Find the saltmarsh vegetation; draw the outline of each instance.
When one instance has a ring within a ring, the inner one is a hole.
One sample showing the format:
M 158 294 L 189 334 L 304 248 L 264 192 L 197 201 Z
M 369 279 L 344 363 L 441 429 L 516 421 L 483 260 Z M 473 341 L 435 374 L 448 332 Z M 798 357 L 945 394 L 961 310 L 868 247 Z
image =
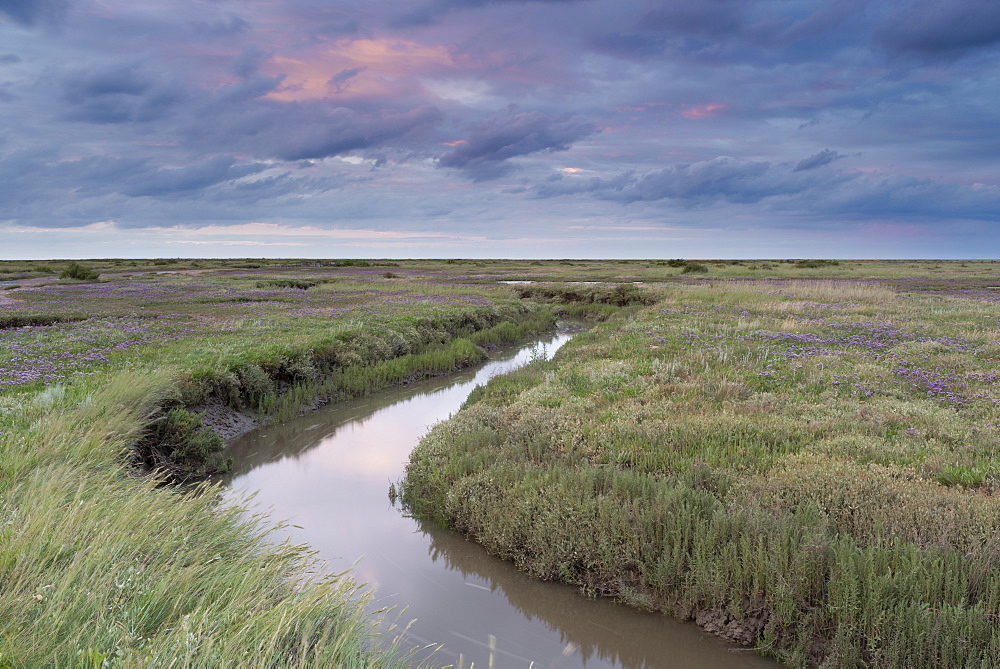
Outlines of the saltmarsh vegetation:
M 483 348 L 552 326 L 552 311 L 524 305 L 508 287 L 469 285 L 458 277 L 446 284 L 410 268 L 389 281 L 374 262 L 348 262 L 283 268 L 215 266 L 210 274 L 122 272 L 116 262 L 82 262 L 101 278 L 86 284 L 30 275 L 0 301 L 0 611 L 0 666 L 403 666 L 408 657 L 364 610 L 364 596 L 347 575 L 326 575 L 306 547 L 270 543 L 273 521 L 218 504 L 211 488 L 164 486 L 165 480 L 191 480 L 215 468 L 221 439 L 210 427 L 220 416 L 242 414 L 260 422 L 290 415 L 316 403 L 448 371 L 482 358 Z M 146 261 L 149 266 L 186 270 L 184 261 Z
M 432 430 L 411 457 L 401 494 L 407 507 L 459 530 L 534 576 L 575 584 L 588 594 L 613 596 L 634 605 L 694 619 L 708 629 L 798 666 L 995 666 L 1000 660 L 1000 458 L 999 292 L 996 264 L 914 263 L 869 267 L 881 280 L 721 280 L 710 276 L 658 286 L 656 304 L 631 307 L 573 340 L 553 362 L 536 362 L 475 392 L 461 412 Z M 838 276 L 859 263 L 784 262 L 785 274 L 812 270 Z
M 80 260 L 98 280 L 59 279 L 66 261 L 0 262 L 0 624 L 0 666 L 240 666 L 392 666 L 406 663 L 405 651 L 376 636 L 350 578 L 324 575 L 306 548 L 268 544 L 270 521 L 216 505 L 214 496 L 161 483 L 210 470 L 220 441 L 204 425 L 237 412 L 263 421 L 297 413 L 301 407 L 448 370 L 482 356 L 482 348 L 551 324 L 551 310 L 609 321 L 581 336 L 556 364 L 536 363 L 520 374 L 496 380 L 470 398 L 470 407 L 434 432 L 414 457 L 405 491 L 411 505 L 450 523 L 541 578 L 556 578 L 642 606 L 675 612 L 797 664 L 987 664 L 996 663 L 997 559 L 994 494 L 998 479 L 995 395 L 997 264 L 985 262 L 654 261 L 311 261 Z M 159 468 L 160 477 L 138 477 L 135 461 Z M 496 286 L 502 280 L 587 284 Z

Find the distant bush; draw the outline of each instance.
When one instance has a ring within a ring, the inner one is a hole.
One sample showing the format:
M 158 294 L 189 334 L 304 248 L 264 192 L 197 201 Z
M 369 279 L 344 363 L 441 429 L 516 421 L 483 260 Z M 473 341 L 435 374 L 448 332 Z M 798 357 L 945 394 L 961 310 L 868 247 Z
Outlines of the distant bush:
M 693 261 L 687 261 L 683 266 L 681 273 L 706 273 L 710 270 L 706 265 Z
M 297 279 L 272 279 L 268 280 L 259 281 L 255 284 L 257 288 L 293 288 L 302 290 L 306 290 L 319 284 L 317 281 L 313 281 Z
M 598 298 L 603 302 L 607 302 L 616 306 L 626 306 L 634 304 L 648 305 L 655 301 L 655 298 L 647 293 L 639 287 L 633 284 L 623 283 L 615 286 L 607 297 Z
M 394 273 L 395 272 L 387 271 L 381 275 L 385 278 L 391 279 L 394 278 L 399 278 L 399 275 Z
M 52 268 L 46 265 L 37 265 L 31 269 L 34 272 L 46 274 L 53 274 L 56 272 Z
M 96 281 L 99 277 L 98 273 L 73 261 L 59 274 L 59 278 L 64 279 L 72 279 L 84 281 Z
M 696 261 L 677 258 L 675 259 L 671 259 L 665 262 L 667 266 L 681 269 L 681 273 L 701 273 L 708 272 L 708 267 L 704 264 Z M 713 261 L 717 264 L 725 265 L 727 261 Z
M 799 268 L 817 268 L 840 265 L 838 260 L 816 259 L 814 260 L 801 260 L 795 263 L 795 266 Z

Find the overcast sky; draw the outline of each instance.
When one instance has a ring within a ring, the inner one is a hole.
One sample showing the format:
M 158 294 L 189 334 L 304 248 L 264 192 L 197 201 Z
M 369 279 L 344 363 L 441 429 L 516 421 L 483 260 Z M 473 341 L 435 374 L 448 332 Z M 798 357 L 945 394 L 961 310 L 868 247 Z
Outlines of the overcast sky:
M 1000 257 L 1000 3 L 995 0 L 391 0 L 0 0 L 0 257 L 639 257 Z

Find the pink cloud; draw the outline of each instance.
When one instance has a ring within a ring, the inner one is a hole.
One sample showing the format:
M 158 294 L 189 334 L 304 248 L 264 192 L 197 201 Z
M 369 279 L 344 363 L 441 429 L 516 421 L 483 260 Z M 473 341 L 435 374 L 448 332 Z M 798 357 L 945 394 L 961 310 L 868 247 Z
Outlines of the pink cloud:
M 690 120 L 699 120 L 718 115 L 725 107 L 725 105 L 714 103 L 709 103 L 687 109 L 680 112 L 683 117 Z

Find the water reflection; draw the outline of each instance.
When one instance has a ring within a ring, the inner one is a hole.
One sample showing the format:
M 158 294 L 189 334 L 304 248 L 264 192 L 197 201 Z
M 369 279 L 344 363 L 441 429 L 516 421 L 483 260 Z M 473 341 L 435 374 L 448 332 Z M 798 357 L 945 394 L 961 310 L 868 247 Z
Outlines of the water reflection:
M 355 577 L 374 588 L 376 606 L 404 609 L 403 620 L 416 619 L 407 634 L 411 644 L 444 643 L 432 663 L 506 667 L 548 667 L 764 666 L 770 664 L 746 652 L 736 652 L 695 627 L 653 614 L 644 614 L 608 601 L 586 599 L 567 586 L 535 581 L 486 553 L 481 547 L 438 527 L 407 517 L 388 503 L 388 483 L 401 479 L 408 454 L 430 426 L 456 412 L 472 388 L 494 375 L 527 363 L 533 356 L 550 357 L 573 333 L 560 332 L 532 346 L 508 352 L 478 369 L 383 392 L 373 397 L 336 404 L 303 418 L 246 435 L 229 448 L 236 464 L 229 480 L 234 491 L 256 492 L 255 504 L 292 524 L 280 532 L 314 547 L 334 572 L 354 568 Z

